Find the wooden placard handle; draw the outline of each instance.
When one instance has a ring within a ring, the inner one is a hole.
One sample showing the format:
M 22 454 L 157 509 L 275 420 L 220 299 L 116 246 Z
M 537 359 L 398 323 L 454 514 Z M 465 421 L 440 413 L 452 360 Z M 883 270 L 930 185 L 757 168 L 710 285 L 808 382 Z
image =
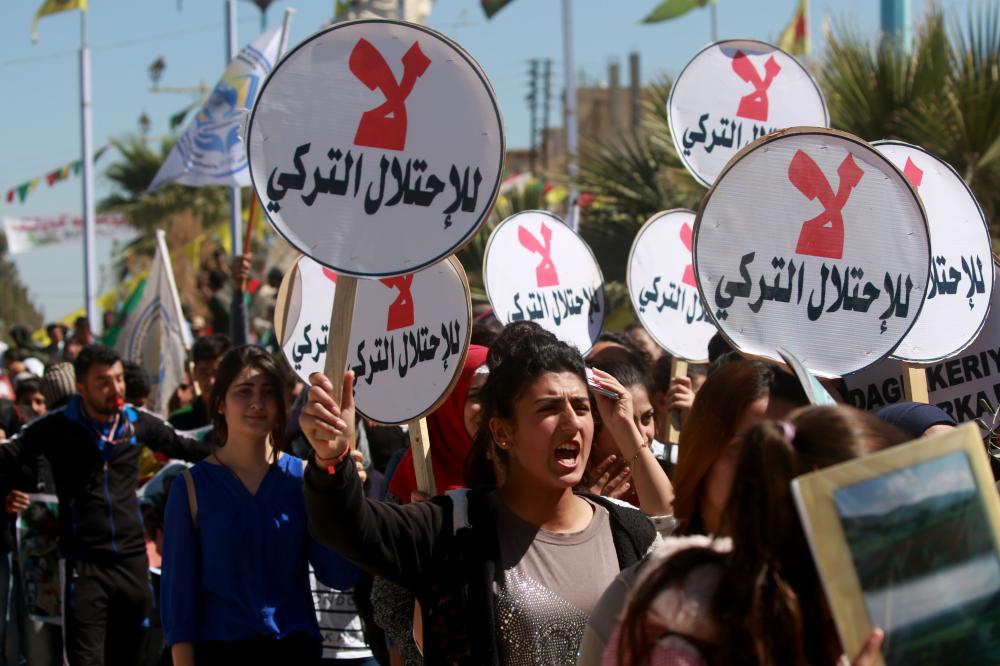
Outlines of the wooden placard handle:
M 929 393 L 925 368 L 914 364 L 903 362 L 903 375 L 905 396 L 907 401 L 914 402 L 929 403 Z
M 678 410 L 671 410 L 668 425 L 668 443 L 675 444 L 679 442 L 680 428 L 681 428 L 680 419 L 680 414 Z M 671 361 L 671 379 L 682 376 L 687 376 L 688 368 L 688 362 L 674 357 Z
M 343 275 L 338 275 L 329 325 L 327 351 L 324 368 L 324 373 L 332 383 L 334 400 L 339 404 L 343 403 L 343 394 L 344 373 L 347 363 L 349 349 L 351 329 L 357 290 L 357 278 Z M 347 426 L 353 428 L 353 422 Z
M 418 490 L 429 497 L 437 495 L 436 487 L 431 460 L 430 443 L 426 419 L 422 418 L 408 422 L 408 429 L 414 470 Z M 406 502 L 410 498 L 401 498 Z

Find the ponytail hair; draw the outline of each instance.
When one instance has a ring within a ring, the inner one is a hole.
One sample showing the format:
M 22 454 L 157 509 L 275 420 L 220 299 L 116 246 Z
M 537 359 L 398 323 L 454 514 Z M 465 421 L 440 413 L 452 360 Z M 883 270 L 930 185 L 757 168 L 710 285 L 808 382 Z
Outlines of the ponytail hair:
M 751 428 L 744 437 L 728 503 L 722 521 L 735 543 L 720 588 L 730 600 L 723 612 L 722 623 L 735 632 L 734 640 L 724 641 L 722 663 L 793 664 L 835 663 L 839 655 L 831 655 L 824 632 L 820 583 L 792 497 L 791 482 L 797 476 L 906 441 L 906 435 L 868 414 L 849 407 L 806 407 L 791 414 L 787 422 L 764 421 Z

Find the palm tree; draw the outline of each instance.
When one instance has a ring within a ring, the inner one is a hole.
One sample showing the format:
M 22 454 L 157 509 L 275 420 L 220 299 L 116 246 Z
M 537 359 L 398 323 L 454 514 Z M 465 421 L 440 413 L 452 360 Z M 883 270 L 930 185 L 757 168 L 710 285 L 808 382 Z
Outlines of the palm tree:
M 175 184 L 165 186 L 152 193 L 145 191 L 172 148 L 173 141 L 164 141 L 156 151 L 140 139 L 131 137 L 113 142 L 122 158 L 108 167 L 104 175 L 114 186 L 113 192 L 98 203 L 98 210 L 122 213 L 141 234 L 122 251 L 117 263 L 120 271 L 124 271 L 131 260 L 138 256 L 152 256 L 155 243 L 155 229 L 164 228 L 168 234 L 168 244 L 172 247 L 179 247 L 192 241 L 202 230 L 224 222 L 227 218 L 228 203 L 225 189 L 221 187 L 189 187 Z
M 825 92 L 833 126 L 869 139 L 894 138 L 923 146 L 952 165 L 971 187 L 993 229 L 1000 213 L 1000 8 L 994 3 L 968 15 L 964 28 L 956 22 L 949 31 L 942 11 L 933 7 L 915 38 L 911 52 L 889 39 L 876 44 L 843 27 L 831 34 L 818 77 Z
M 581 234 L 594 250 L 607 281 L 623 281 L 629 252 L 633 239 L 643 223 L 656 212 L 676 207 L 696 208 L 705 191 L 687 172 L 680 161 L 670 136 L 666 107 L 671 85 L 669 80 L 663 79 L 650 86 L 643 99 L 643 124 L 640 132 L 625 134 L 615 144 L 603 145 L 587 142 L 581 151 L 580 168 L 580 191 L 594 194 L 594 200 L 585 210 L 580 227 Z

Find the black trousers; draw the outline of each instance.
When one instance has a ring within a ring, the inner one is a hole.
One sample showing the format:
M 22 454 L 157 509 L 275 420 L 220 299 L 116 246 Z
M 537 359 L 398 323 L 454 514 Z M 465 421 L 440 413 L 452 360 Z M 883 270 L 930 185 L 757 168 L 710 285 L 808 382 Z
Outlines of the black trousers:
M 147 556 L 143 553 L 133 556 L 95 560 L 65 560 L 64 644 L 69 666 L 133 666 L 139 662 L 139 649 L 149 621 L 152 602 L 152 591 L 149 579 Z
M 306 666 L 319 663 L 321 651 L 316 639 L 304 634 L 294 634 L 281 639 L 259 637 L 234 641 L 202 641 L 194 644 L 196 666 L 240 666 L 252 664 L 283 666 Z

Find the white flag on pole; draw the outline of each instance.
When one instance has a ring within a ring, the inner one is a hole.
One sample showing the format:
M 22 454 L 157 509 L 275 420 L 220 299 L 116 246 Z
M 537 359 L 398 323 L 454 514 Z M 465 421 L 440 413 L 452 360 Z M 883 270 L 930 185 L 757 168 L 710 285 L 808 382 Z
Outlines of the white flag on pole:
M 245 147 L 240 137 L 240 125 L 243 117 L 250 109 L 260 88 L 279 57 L 282 38 L 282 26 L 276 26 L 260 36 L 244 48 L 230 63 L 209 97 L 173 148 L 147 190 L 152 191 L 170 182 L 193 186 L 225 185 L 242 187 L 251 185 Z
M 186 359 L 186 348 L 190 346 L 189 334 L 186 329 L 163 230 L 157 230 L 157 250 L 149 272 L 140 302 L 127 316 L 117 342 L 117 350 L 123 358 L 137 363 L 149 373 L 152 390 L 147 405 L 150 410 L 161 415 L 165 413 L 170 394 L 181 382 L 185 371 Z

